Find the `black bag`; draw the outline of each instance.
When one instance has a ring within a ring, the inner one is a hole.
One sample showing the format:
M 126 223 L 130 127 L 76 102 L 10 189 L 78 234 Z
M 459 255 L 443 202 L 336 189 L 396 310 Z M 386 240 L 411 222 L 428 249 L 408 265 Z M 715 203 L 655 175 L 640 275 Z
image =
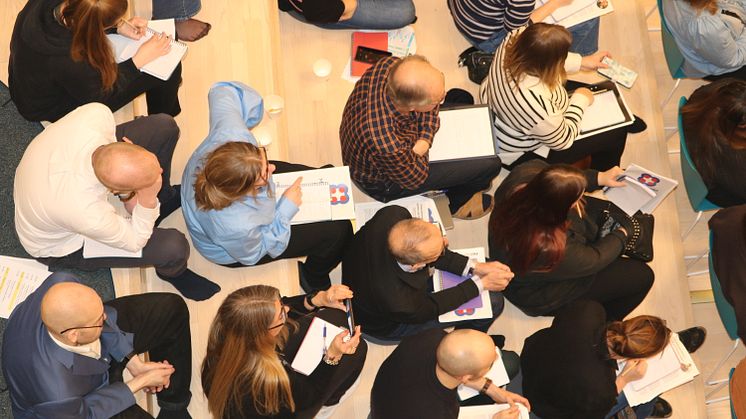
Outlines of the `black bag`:
M 627 214 L 611 201 L 605 201 L 589 196 L 584 197 L 588 203 L 592 200 L 601 202 L 594 202 L 591 206 L 596 206 L 600 204 L 606 207 L 601 212 L 597 222 L 599 227 L 598 238 L 603 237 L 620 226 L 625 228 L 627 232 L 627 240 L 623 254 L 628 257 L 646 262 L 652 261 L 654 256 L 653 248 L 654 216 L 650 214 L 645 214 L 639 211 L 631 217 Z
M 477 84 L 481 84 L 488 74 L 494 57 L 494 54 L 484 52 L 474 47 L 470 47 L 459 55 L 458 66 L 462 67 L 466 66 L 468 71 L 468 76 L 471 81 Z

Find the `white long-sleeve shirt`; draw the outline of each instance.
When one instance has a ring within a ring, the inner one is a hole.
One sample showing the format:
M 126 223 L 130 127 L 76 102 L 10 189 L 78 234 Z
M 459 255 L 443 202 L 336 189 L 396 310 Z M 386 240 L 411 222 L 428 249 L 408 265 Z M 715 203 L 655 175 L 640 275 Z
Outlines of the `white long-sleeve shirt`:
M 143 248 L 151 236 L 155 221 L 159 215 L 160 205 L 152 209 L 136 204 L 130 217 L 122 217 L 107 200 L 108 190 L 95 176 L 92 163 L 92 154 L 100 146 L 115 142 L 115 122 L 111 112 L 104 104 L 92 103 L 78 108 L 48 127 L 34 139 L 26 150 L 16 171 L 14 186 L 15 218 L 16 231 L 25 250 L 34 257 L 61 257 L 77 251 L 83 246 L 84 238 L 88 237 L 114 247 L 136 252 Z

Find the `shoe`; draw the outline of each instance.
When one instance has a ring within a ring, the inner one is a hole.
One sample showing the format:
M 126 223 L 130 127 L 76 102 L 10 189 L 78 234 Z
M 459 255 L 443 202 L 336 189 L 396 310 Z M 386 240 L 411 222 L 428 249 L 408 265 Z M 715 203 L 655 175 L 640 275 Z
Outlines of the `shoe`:
M 492 339 L 495 346 L 501 349 L 504 347 L 505 343 L 505 339 L 506 339 L 504 335 L 489 335 L 491 339 Z
M 701 347 L 705 340 L 707 332 L 705 328 L 700 326 L 690 328 L 677 332 L 680 340 L 689 353 L 693 353 Z
M 653 410 L 648 418 L 667 418 L 672 416 L 672 408 L 670 404 L 664 399 L 659 396 L 655 401 Z
M 493 196 L 482 192 L 479 192 L 474 195 L 452 215 L 455 218 L 466 220 L 472 220 L 480 218 L 490 213 L 494 207 L 494 200 Z
M 627 127 L 627 132 L 631 134 L 639 133 L 644 131 L 647 129 L 647 125 L 643 119 L 638 116 L 635 115 L 635 119 L 633 123 Z
M 467 91 L 463 89 L 457 88 L 453 88 L 448 90 L 445 97 L 443 105 L 457 106 L 466 105 L 474 105 L 474 98 L 472 94 Z

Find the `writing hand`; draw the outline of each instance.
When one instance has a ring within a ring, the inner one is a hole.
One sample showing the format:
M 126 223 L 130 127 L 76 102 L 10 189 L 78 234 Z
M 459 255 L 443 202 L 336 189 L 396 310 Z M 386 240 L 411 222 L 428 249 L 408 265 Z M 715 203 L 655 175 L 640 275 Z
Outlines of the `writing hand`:
M 289 187 L 283 192 L 283 196 L 288 199 L 292 202 L 299 208 L 302 203 L 302 189 L 301 187 L 302 177 L 298 177 L 293 184 Z
M 159 33 L 152 36 L 149 40 L 142 44 L 132 58 L 134 64 L 139 69 L 156 59 L 166 54 L 170 51 L 172 38 L 163 33 Z

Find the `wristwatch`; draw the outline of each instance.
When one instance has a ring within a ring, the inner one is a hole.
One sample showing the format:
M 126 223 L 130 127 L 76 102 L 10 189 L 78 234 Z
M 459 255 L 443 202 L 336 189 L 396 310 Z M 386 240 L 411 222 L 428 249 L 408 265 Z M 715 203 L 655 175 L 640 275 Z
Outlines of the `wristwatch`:
M 314 311 L 318 309 L 320 307 L 313 304 L 312 300 L 319 292 L 319 290 L 315 290 L 310 293 L 306 295 L 305 300 L 307 304 L 311 307 L 312 307 L 312 311 Z
M 485 394 L 488 390 L 489 388 L 492 384 L 492 380 L 489 378 L 485 377 L 485 381 L 486 380 L 483 386 L 479 392 L 481 394 Z

